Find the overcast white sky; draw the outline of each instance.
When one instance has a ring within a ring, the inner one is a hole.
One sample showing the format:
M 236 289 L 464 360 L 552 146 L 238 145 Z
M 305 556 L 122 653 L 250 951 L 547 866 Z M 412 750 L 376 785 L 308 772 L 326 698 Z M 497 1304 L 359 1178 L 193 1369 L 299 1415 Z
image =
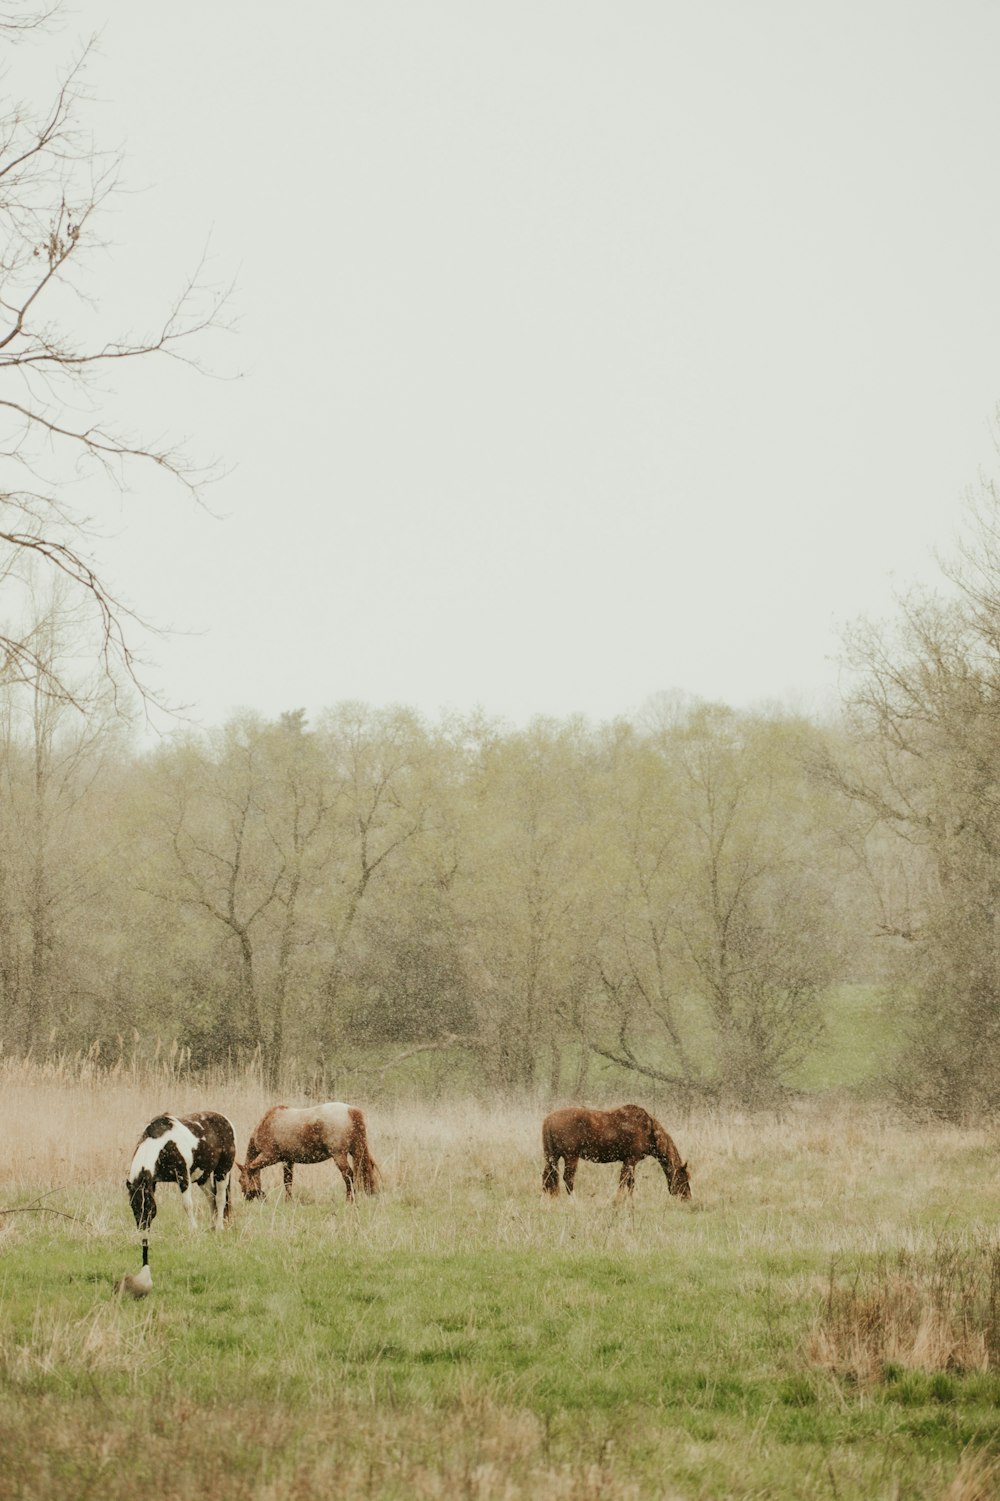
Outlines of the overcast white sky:
M 124 148 L 129 185 L 112 221 L 115 283 L 149 311 L 166 303 L 209 240 L 216 280 L 236 279 L 237 334 L 205 349 L 209 361 L 240 380 L 166 382 L 146 430 L 175 433 L 231 469 L 209 496 L 219 521 L 174 496 L 125 503 L 101 552 L 130 598 L 157 621 L 189 633 L 156 643 L 160 687 L 212 723 L 242 704 L 270 714 L 352 698 L 437 712 L 478 706 L 517 722 L 537 713 L 612 717 L 669 688 L 743 705 L 773 698 L 816 707 L 836 688 L 840 628 L 858 614 L 890 615 L 894 590 L 937 576 L 932 552 L 953 547 L 964 491 L 997 462 L 992 426 L 1000 389 L 999 7 L 984 0 L 759 1 L 537 0 L 303 0 L 289 8 L 223 0 L 150 7 L 131 0 L 78 0 L 69 31 L 44 42 L 41 55 L 56 73 L 73 36 L 101 30 L 101 54 L 90 70 L 97 135 Z

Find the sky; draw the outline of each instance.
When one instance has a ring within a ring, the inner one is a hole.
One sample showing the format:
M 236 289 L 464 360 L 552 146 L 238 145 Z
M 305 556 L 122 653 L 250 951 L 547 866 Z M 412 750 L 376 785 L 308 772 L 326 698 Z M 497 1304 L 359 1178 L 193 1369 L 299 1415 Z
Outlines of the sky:
M 172 369 L 137 378 L 120 400 L 141 431 L 169 435 L 226 470 L 198 505 L 151 485 L 107 502 L 94 552 L 120 590 L 166 633 L 145 645 L 155 689 L 207 725 L 245 706 L 266 715 L 355 699 L 438 715 L 478 708 L 517 725 L 536 715 L 632 716 L 657 692 L 824 711 L 839 693 L 843 629 L 858 616 L 891 617 L 900 592 L 939 577 L 936 554 L 954 551 L 965 495 L 998 466 L 994 437 L 1000 389 L 1000 198 L 994 185 L 1000 132 L 1000 8 L 986 0 L 852 0 L 837 6 L 806 0 L 596 3 L 591 0 L 304 0 L 289 10 L 224 0 L 151 8 L 126 0 L 77 0 L 63 28 L 11 63 L 55 79 L 81 38 L 100 33 L 88 76 L 94 137 L 124 152 L 123 182 L 93 289 L 109 325 L 155 317 L 207 251 L 206 277 L 231 291 L 232 331 L 207 339 L 200 353 L 212 376 Z

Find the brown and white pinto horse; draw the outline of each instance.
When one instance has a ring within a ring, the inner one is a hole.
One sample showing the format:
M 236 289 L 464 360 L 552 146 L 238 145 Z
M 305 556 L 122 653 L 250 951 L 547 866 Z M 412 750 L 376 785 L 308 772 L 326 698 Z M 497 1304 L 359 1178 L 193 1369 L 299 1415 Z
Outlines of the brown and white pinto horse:
M 264 1198 L 260 1177 L 263 1168 L 282 1163 L 286 1198 L 291 1196 L 294 1165 L 334 1160 L 345 1182 L 348 1200 L 354 1200 L 356 1184 L 368 1195 L 377 1192 L 380 1181 L 379 1169 L 370 1154 L 362 1110 L 338 1102 L 299 1108 L 281 1105 L 270 1108 L 255 1128 L 249 1140 L 244 1164 L 237 1163 L 240 1185 L 246 1199 Z
M 659 1161 L 667 1179 L 670 1194 L 686 1199 L 692 1197 L 687 1168 L 670 1136 L 659 1122 L 640 1106 L 628 1104 L 609 1111 L 572 1107 L 557 1110 L 546 1117 L 541 1128 L 544 1154 L 543 1190 L 557 1196 L 559 1188 L 559 1160 L 563 1159 L 563 1180 L 567 1193 L 572 1195 L 579 1159 L 601 1163 L 622 1162 L 617 1197 L 634 1190 L 636 1164 L 647 1155 Z
M 147 1231 L 156 1215 L 155 1187 L 158 1182 L 176 1182 L 193 1229 L 196 1222 L 191 1186 L 197 1182 L 213 1205 L 215 1228 L 221 1229 L 230 1215 L 230 1182 L 236 1154 L 235 1133 L 231 1122 L 221 1114 L 205 1111 L 182 1117 L 164 1114 L 150 1122 L 136 1146 L 127 1175 L 126 1186 L 138 1230 Z

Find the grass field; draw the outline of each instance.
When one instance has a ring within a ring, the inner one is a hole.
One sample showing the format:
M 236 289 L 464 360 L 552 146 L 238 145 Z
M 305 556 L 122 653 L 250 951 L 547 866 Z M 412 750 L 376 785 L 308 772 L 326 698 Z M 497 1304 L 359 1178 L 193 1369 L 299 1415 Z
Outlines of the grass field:
M 221 1108 L 233 1118 L 241 1145 L 268 1099 L 252 1084 L 199 1088 L 43 1076 L 21 1067 L 2 1079 L 0 1197 L 0 1227 L 0 1497 L 41 1501 L 152 1496 L 164 1501 L 355 1497 L 586 1498 L 800 1498 L 976 1501 L 1000 1495 L 1000 1290 L 998 1141 L 987 1130 L 908 1129 L 889 1116 L 814 1103 L 779 1121 L 708 1115 L 664 1120 L 693 1167 L 690 1206 L 669 1198 L 658 1166 L 642 1164 L 633 1203 L 614 1207 L 615 1169 L 581 1164 L 577 1202 L 542 1200 L 538 1106 L 368 1107 L 369 1137 L 386 1179 L 381 1196 L 349 1207 L 332 1164 L 298 1170 L 295 1202 L 282 1202 L 278 1170 L 265 1174 L 266 1204 L 238 1203 L 226 1234 L 189 1233 L 176 1189 L 161 1188 L 151 1247 L 154 1293 L 142 1303 L 120 1303 L 112 1284 L 140 1260 L 122 1178 L 142 1125 L 159 1109 Z

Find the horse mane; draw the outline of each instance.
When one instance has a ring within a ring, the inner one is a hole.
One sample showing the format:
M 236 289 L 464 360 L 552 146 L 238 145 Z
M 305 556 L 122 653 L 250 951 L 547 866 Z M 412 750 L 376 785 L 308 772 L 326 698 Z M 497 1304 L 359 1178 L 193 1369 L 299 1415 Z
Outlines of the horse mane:
M 657 1149 L 660 1155 L 668 1160 L 673 1169 L 677 1169 L 683 1166 L 682 1158 L 675 1144 L 669 1134 L 657 1119 L 651 1116 L 650 1118 Z

